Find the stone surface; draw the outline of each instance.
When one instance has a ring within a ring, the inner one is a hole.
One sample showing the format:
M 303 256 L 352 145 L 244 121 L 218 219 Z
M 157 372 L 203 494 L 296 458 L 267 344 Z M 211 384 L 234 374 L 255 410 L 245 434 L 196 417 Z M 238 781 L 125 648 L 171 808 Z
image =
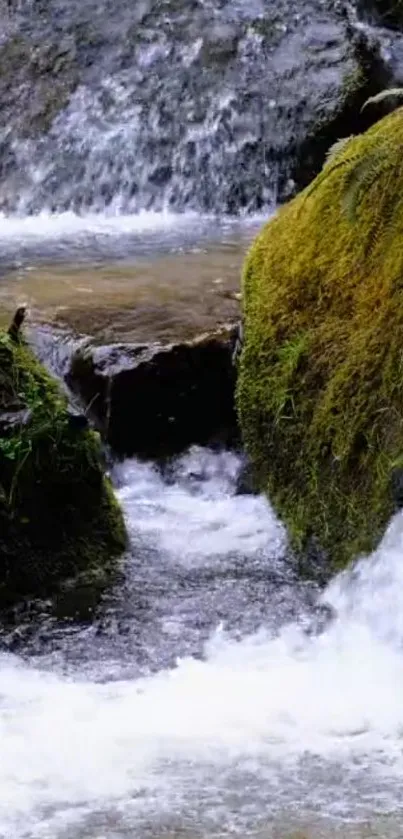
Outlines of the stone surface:
M 23 340 L 15 341 L 5 332 L 0 331 L 0 611 L 26 598 L 52 596 L 68 581 L 73 592 L 76 578 L 85 572 L 96 576 L 99 581 L 98 595 L 107 582 L 117 556 L 123 552 L 126 545 L 126 535 L 122 516 L 109 483 L 104 476 L 99 437 L 74 416 L 58 386 L 36 359 Z
M 322 0 L 255 0 L 251 3 L 208 0 L 166 0 L 154 4 L 104 0 L 48 0 L 46 6 L 28 0 L 10 7 L 4 18 L 3 41 L 0 45 L 0 67 L 4 67 L 0 87 L 0 209 L 36 212 L 40 210 L 110 210 L 127 213 L 150 208 L 235 213 L 243 209 L 256 211 L 292 191 L 291 179 L 300 182 L 320 166 L 326 149 L 355 118 L 366 95 L 379 83 L 373 73 L 369 81 L 340 12 L 342 3 Z M 319 126 L 319 143 L 312 142 Z
M 401 31 L 403 28 L 403 4 L 402 0 L 359 0 L 358 6 L 362 14 L 381 25 L 387 27 L 391 27 Z
M 191 341 L 172 344 L 120 345 L 80 348 L 73 356 L 66 380 L 71 389 L 80 396 L 96 426 L 115 451 L 120 455 L 137 454 L 145 456 L 161 456 L 180 451 L 193 443 L 207 443 L 215 440 L 227 443 L 236 438 L 236 419 L 234 409 L 235 370 L 232 361 L 236 330 L 229 327 Z
M 243 283 L 244 338 L 237 391 L 239 414 L 244 440 L 260 483 L 289 527 L 294 546 L 315 556 L 327 551 L 329 571 L 346 564 L 351 558 L 374 549 L 401 498 L 400 474 L 403 454 L 403 380 L 401 370 L 403 331 L 401 230 L 403 221 L 401 152 L 403 133 L 403 108 L 398 109 L 360 136 L 352 138 L 333 157 L 310 187 L 281 210 L 258 236 L 246 261 Z

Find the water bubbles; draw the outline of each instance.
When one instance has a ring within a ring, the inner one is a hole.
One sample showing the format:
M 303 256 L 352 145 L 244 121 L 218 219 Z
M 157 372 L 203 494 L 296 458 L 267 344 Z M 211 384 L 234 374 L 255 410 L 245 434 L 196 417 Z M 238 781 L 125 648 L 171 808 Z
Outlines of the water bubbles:
M 180 651 L 184 633 L 192 631 L 197 611 L 200 630 L 215 592 L 211 584 L 201 598 L 198 580 L 220 579 L 217 603 L 224 602 L 226 569 L 251 592 L 251 569 L 287 571 L 285 533 L 264 499 L 235 493 L 240 463 L 236 455 L 195 449 L 163 471 L 150 464 L 128 461 L 119 468 L 119 492 L 137 550 L 144 539 L 154 546 L 142 562 L 161 565 L 154 589 L 156 636 L 150 623 L 141 643 L 161 643 L 162 634 L 175 652 L 171 667 L 161 666 L 148 674 L 126 675 L 116 651 L 108 656 L 107 639 L 101 647 L 89 628 L 84 639 L 77 631 L 69 640 L 77 651 L 75 666 L 63 675 L 57 655 L 38 657 L 31 664 L 8 654 L 0 657 L 0 787 L 0 832 L 11 839 L 64 839 L 66 827 L 78 837 L 133 833 L 137 836 L 159 836 L 164 827 L 189 825 L 202 835 L 217 836 L 231 824 L 235 835 L 250 836 L 284 819 L 284 812 L 314 820 L 319 810 L 347 837 L 351 818 L 363 820 L 393 810 L 397 825 L 401 816 L 403 701 L 403 661 L 401 616 L 403 516 L 395 517 L 378 551 L 335 579 L 318 601 L 331 607 L 317 633 L 305 619 L 285 620 L 273 588 L 266 599 L 259 626 L 248 632 L 239 619 L 231 629 L 229 620 L 217 617 L 198 654 Z M 193 581 L 189 599 L 174 596 L 174 569 L 183 568 L 182 583 Z M 136 568 L 132 589 L 124 588 L 126 598 L 146 597 L 146 580 Z M 253 594 L 244 600 L 245 612 L 253 605 Z M 240 615 L 239 602 L 232 600 L 233 611 Z M 270 624 L 271 613 L 277 614 L 277 624 Z M 290 575 L 290 582 L 298 591 L 298 581 Z

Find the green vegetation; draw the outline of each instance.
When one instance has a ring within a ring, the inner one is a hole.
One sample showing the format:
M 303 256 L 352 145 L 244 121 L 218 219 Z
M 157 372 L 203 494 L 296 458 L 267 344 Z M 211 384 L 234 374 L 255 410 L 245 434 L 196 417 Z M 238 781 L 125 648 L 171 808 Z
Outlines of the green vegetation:
M 57 385 L 36 360 L 25 343 L 12 341 L 6 333 L 0 332 L 0 606 L 10 604 L 27 595 L 44 595 L 56 590 L 59 584 L 84 572 L 92 572 L 104 581 L 114 558 L 123 552 L 126 539 L 122 516 L 110 486 L 102 473 L 99 437 L 87 428 L 76 427 L 68 417 L 66 402 Z
M 246 261 L 243 278 L 244 344 L 240 362 L 237 402 L 245 443 L 255 465 L 257 477 L 289 527 L 294 546 L 304 550 L 312 541 L 328 551 L 333 565 L 340 566 L 359 553 L 371 550 L 381 535 L 395 506 L 391 486 L 397 470 L 403 467 L 403 218 L 403 109 L 398 109 L 360 136 L 341 145 L 313 185 L 277 213 L 257 237 Z M 353 197 L 353 215 L 345 206 Z

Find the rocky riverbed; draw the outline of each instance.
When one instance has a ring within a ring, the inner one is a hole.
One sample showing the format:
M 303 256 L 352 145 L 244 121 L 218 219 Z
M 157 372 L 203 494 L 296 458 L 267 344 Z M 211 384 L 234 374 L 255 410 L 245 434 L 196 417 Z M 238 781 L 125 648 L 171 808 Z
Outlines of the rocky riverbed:
M 239 231 L 227 241 L 212 243 L 155 258 L 150 255 L 109 264 L 27 266 L 11 272 L 3 278 L 0 295 L 3 307 L 11 311 L 22 297 L 30 305 L 32 322 L 38 327 L 32 336 L 43 359 L 52 365 L 79 397 L 105 438 L 119 454 L 159 454 L 182 449 L 188 444 L 219 440 L 228 442 L 236 437 L 234 405 L 235 370 L 233 360 L 240 317 L 239 296 L 241 265 L 254 226 Z
M 266 497 L 253 493 L 243 453 L 225 447 L 188 445 L 221 431 L 223 413 L 233 409 L 233 326 L 239 321 L 239 270 L 255 228 L 251 213 L 267 215 L 320 168 L 329 144 L 380 116 L 378 110 L 360 109 L 367 94 L 403 79 L 403 42 L 395 20 L 400 2 L 377 0 L 16 0 L 0 5 L 0 310 L 6 319 L 17 303 L 27 302 L 31 311 L 31 340 L 64 387 L 74 386 L 79 410 L 90 416 L 119 454 L 103 453 L 124 515 L 129 542 L 101 599 L 89 579 L 61 599 L 24 602 L 0 628 L 0 839 L 401 839 L 402 805 L 402 514 L 395 515 L 377 551 L 325 585 L 303 575 L 282 525 Z M 88 496 L 79 468 L 75 472 L 81 494 L 69 491 L 80 521 Z M 72 377 L 73 363 L 86 361 L 94 387 L 85 393 L 82 374 Z M 69 524 L 53 522 L 58 547 L 64 545 Z M 54 467 L 49 487 L 50 510 L 60 484 Z M 31 517 L 39 539 L 44 533 L 39 517 Z M 72 544 L 71 561 L 80 560 L 80 545 Z M 11 522 L 24 532 L 25 515 Z M 226 432 L 234 419 L 225 413 Z

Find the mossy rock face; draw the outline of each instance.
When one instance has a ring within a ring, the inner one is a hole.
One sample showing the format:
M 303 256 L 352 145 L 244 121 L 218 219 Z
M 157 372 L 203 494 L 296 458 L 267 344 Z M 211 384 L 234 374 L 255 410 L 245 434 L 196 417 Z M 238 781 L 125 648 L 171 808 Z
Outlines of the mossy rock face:
M 244 334 L 237 393 L 238 410 L 246 447 L 254 462 L 260 483 L 266 489 L 273 504 L 288 525 L 294 544 L 302 550 L 314 542 L 328 553 L 331 566 L 341 566 L 357 554 L 369 551 L 377 543 L 396 505 L 393 488 L 403 462 L 403 202 L 403 109 L 399 109 L 344 146 L 308 189 L 283 208 L 260 233 L 247 257 L 243 279 Z
M 66 402 L 57 385 L 34 358 L 26 344 L 12 341 L 6 333 L 0 331 L 0 608 L 11 604 L 26 596 L 42 596 L 53 593 L 60 585 L 85 572 L 95 572 L 105 580 L 114 560 L 125 549 L 126 537 L 122 516 L 108 481 L 104 478 L 98 435 L 69 418 Z

